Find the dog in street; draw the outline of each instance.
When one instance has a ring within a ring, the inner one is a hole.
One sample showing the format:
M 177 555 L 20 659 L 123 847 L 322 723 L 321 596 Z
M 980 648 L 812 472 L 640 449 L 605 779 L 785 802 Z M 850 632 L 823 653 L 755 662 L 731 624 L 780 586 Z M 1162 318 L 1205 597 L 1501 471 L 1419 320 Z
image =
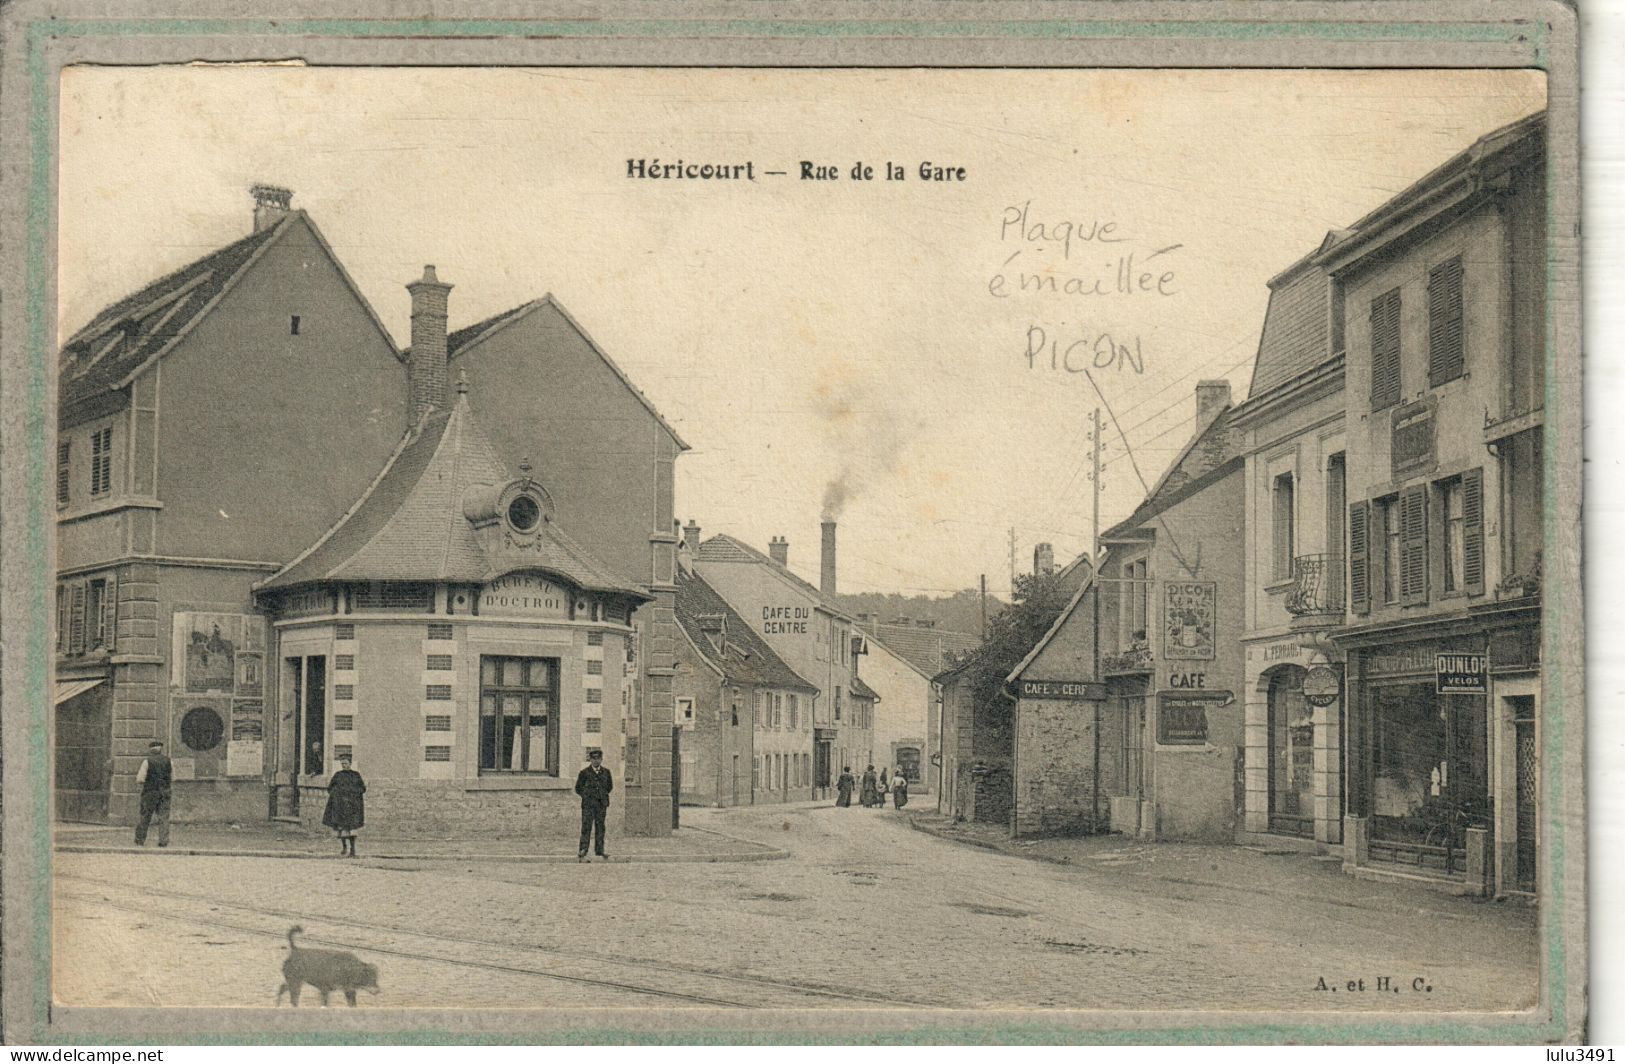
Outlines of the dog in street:
M 350 952 L 299 947 L 295 941 L 295 935 L 303 932 L 302 926 L 293 926 L 288 933 L 289 955 L 282 965 L 284 981 L 277 994 L 277 1005 L 286 992 L 293 1007 L 298 1007 L 302 988 L 308 984 L 319 992 L 323 1007 L 328 1006 L 330 993 L 341 989 L 348 1005 L 355 1008 L 357 1001 L 357 991 L 363 989 L 373 994 L 379 993 L 377 966 L 360 960 Z

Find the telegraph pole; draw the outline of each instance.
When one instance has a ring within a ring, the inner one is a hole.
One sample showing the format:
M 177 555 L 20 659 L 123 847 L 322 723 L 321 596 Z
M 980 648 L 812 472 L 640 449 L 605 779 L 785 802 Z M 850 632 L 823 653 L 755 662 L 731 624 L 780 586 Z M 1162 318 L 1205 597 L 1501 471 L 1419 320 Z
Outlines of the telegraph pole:
M 981 573 L 980 580 L 981 636 L 985 642 L 986 634 L 987 617 L 986 586 L 986 575 Z
M 1101 412 L 1098 406 L 1092 412 L 1092 529 L 1093 537 L 1091 557 L 1091 565 L 1097 565 L 1100 551 L 1100 517 L 1102 432 L 1101 427 Z
M 1016 568 L 1016 537 L 1015 530 L 1012 526 L 1009 530 L 1009 549 L 1010 587 L 1013 591 L 1015 586 Z

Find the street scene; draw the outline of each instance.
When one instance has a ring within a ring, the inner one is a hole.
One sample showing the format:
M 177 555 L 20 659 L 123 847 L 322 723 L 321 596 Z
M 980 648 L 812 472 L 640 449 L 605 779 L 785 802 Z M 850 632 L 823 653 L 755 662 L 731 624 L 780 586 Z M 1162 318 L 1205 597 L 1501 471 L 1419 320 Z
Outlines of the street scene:
M 788 81 L 751 70 L 301 70 L 77 68 L 64 73 L 56 430 L 51 734 L 53 1000 L 72 1007 L 1077 1010 L 1506 1015 L 1551 1000 L 1576 822 L 1561 802 L 1563 715 L 1545 592 L 1560 529 L 1548 440 L 1549 340 L 1552 229 L 1545 80 L 1532 71 L 804 71 Z
M 1363 884 L 1308 856 L 1210 846 L 1137 844 L 1120 839 L 1053 840 L 1001 852 L 912 829 L 908 813 L 800 804 L 705 812 L 678 832 L 684 845 L 593 864 L 451 857 L 443 852 L 368 859 L 58 853 L 56 869 L 56 995 L 62 1005 L 270 1006 L 276 998 L 288 926 L 301 925 L 309 945 L 353 951 L 379 967 L 380 993 L 360 996 L 360 1007 L 883 1009 L 1169 1009 L 1478 1011 L 1527 1009 L 1536 995 L 1535 914 L 1526 907 L 1444 897 L 1424 889 Z M 176 835 L 172 847 L 250 841 Z M 156 950 L 178 962 L 158 969 L 143 961 Z M 919 827 L 951 824 L 930 816 Z

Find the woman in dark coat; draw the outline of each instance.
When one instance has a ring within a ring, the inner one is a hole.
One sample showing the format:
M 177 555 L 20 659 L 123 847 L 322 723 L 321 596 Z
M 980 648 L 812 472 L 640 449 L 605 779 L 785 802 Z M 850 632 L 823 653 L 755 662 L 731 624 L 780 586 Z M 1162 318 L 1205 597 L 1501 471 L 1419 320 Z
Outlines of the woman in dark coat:
M 843 770 L 837 781 L 838 798 L 836 803 L 837 807 L 849 807 L 851 803 L 852 793 L 855 786 L 855 780 L 848 765 Z
M 860 804 L 867 808 L 878 806 L 881 801 L 879 796 L 877 776 L 873 765 L 869 765 L 863 774 L 860 795 Z
M 364 796 L 366 787 L 361 775 L 352 769 L 350 755 L 340 755 L 341 769 L 331 778 L 328 789 L 328 799 L 322 823 L 334 829 L 341 843 L 341 856 L 356 857 L 355 832 L 364 825 Z

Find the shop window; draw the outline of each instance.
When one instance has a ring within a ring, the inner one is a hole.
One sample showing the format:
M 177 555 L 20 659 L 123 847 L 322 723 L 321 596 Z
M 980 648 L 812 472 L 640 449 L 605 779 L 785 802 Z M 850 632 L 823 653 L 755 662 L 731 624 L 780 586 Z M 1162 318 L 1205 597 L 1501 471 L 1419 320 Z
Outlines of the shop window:
M 424 717 L 424 730 L 428 732 L 451 732 L 451 716 L 444 714 L 431 714 Z
M 1431 683 L 1371 686 L 1367 695 L 1372 726 L 1372 781 L 1371 806 L 1373 838 L 1420 847 L 1407 855 L 1425 866 L 1445 871 L 1460 870 L 1460 855 L 1453 853 L 1464 845 L 1466 828 L 1485 825 L 1488 819 L 1486 714 L 1483 697 L 1438 695 Z
M 1370 315 L 1371 377 L 1371 410 L 1381 410 L 1398 403 L 1401 393 L 1401 359 L 1400 326 L 1401 304 L 1400 290 L 1396 288 L 1372 300 Z
M 480 771 L 485 772 L 517 772 L 552 775 L 559 774 L 559 732 L 556 659 L 497 656 L 481 657 L 480 726 Z
M 1459 255 L 1430 269 L 1428 288 L 1429 312 L 1429 383 L 1432 388 L 1461 377 L 1464 371 L 1463 260 Z
M 58 443 L 57 452 L 56 483 L 56 500 L 59 505 L 66 505 L 70 500 L 70 465 L 71 447 L 69 441 L 63 441 Z
M 1277 672 L 1270 682 L 1268 707 L 1269 757 L 1269 823 L 1272 831 L 1308 837 L 1313 835 L 1313 712 L 1303 693 L 1304 669 L 1288 665 Z
M 92 497 L 107 495 L 111 488 L 112 446 L 112 428 L 108 427 L 91 433 L 92 451 L 90 490 Z
M 909 747 L 901 747 L 896 750 L 896 760 L 897 770 L 908 783 L 919 783 L 922 778 L 920 769 L 921 761 L 919 748 Z
M 222 718 L 214 709 L 206 707 L 198 707 L 190 710 L 182 717 L 180 728 L 180 737 L 183 744 L 191 750 L 200 753 L 214 750 L 220 743 L 224 733 L 224 724 Z

